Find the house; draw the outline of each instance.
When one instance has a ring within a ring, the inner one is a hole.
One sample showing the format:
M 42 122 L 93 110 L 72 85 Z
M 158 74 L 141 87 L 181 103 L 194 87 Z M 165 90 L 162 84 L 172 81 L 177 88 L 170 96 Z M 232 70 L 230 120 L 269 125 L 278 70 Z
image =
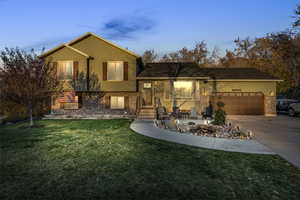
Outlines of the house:
M 94 111 L 101 110 L 111 113 L 125 112 L 136 114 L 145 118 L 153 118 L 155 113 L 154 108 L 158 106 L 164 106 L 168 112 L 172 111 L 173 107 L 177 107 L 181 110 L 189 111 L 193 109 L 199 113 L 203 112 L 211 101 L 214 105 L 220 100 L 225 103 L 225 110 L 230 115 L 276 115 L 276 84 L 279 80 L 270 75 L 253 68 L 203 68 L 194 63 L 148 63 L 143 65 L 140 56 L 128 50 L 118 46 L 92 33 L 87 33 L 78 38 L 45 52 L 41 56 L 54 65 L 57 69 L 58 76 L 65 84 L 64 94 L 58 97 L 54 97 L 52 101 L 52 111 L 73 110 L 89 107 Z M 81 83 L 81 87 L 76 87 L 74 83 Z

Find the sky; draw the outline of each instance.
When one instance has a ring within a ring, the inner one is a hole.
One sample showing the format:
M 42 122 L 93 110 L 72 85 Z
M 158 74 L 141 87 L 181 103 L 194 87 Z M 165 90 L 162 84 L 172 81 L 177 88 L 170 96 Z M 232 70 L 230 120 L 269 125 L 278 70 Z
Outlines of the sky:
M 237 38 L 253 38 L 263 36 L 267 33 L 282 31 L 290 27 L 293 21 L 293 12 L 300 0 L 108 0 L 53 0 L 49 1 L 37 0 L 0 0 L 0 48 L 9 47 L 16 47 L 39 50 L 43 48 L 49 49 L 63 42 L 67 42 L 87 32 L 93 32 L 119 45 L 137 53 L 141 54 L 147 49 L 153 49 L 160 54 L 175 51 L 183 47 L 192 47 L 196 42 L 205 41 L 210 49 L 217 47 L 223 51 L 234 47 L 233 40 Z

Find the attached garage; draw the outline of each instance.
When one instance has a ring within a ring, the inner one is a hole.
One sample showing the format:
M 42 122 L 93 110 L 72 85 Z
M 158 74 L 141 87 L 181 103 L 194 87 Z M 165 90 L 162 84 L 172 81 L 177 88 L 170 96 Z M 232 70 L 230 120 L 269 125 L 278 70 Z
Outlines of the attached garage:
M 216 110 L 217 106 L 217 101 L 221 101 L 225 104 L 224 109 L 228 115 L 264 115 L 264 97 L 263 93 L 259 92 L 224 92 L 222 93 L 218 93 L 214 96 L 212 97 L 212 101 L 215 108 Z

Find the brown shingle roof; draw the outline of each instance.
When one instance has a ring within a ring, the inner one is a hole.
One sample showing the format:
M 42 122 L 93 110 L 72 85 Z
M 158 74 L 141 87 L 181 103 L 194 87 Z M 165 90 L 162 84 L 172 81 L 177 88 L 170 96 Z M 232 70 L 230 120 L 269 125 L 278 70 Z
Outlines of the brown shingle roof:
M 201 70 L 209 76 L 209 77 L 219 79 L 260 79 L 265 80 L 263 79 L 274 80 L 272 79 L 277 80 L 279 79 L 267 73 L 263 72 L 255 68 L 201 68 Z
M 188 62 L 184 63 L 168 62 L 162 62 L 160 63 L 147 63 L 144 70 L 137 76 L 140 77 L 189 77 L 207 77 L 196 63 Z
M 160 63 L 147 63 L 144 70 L 138 75 L 138 78 L 147 78 L 145 77 L 154 78 L 158 78 L 165 77 L 163 78 L 182 77 L 206 77 L 218 79 L 241 79 L 270 80 L 278 80 L 278 79 L 267 73 L 259 71 L 258 69 L 252 68 L 205 68 L 201 67 L 195 63 L 187 62 L 188 63 L 165 62 Z

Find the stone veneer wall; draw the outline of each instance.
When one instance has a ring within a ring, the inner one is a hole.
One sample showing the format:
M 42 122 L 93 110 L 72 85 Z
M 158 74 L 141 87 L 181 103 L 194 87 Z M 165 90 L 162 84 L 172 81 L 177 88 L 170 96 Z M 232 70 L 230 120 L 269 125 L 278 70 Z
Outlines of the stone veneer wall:
M 268 116 L 275 116 L 277 114 L 276 107 L 276 97 L 274 96 L 265 96 L 264 101 L 265 111 L 265 115 Z

